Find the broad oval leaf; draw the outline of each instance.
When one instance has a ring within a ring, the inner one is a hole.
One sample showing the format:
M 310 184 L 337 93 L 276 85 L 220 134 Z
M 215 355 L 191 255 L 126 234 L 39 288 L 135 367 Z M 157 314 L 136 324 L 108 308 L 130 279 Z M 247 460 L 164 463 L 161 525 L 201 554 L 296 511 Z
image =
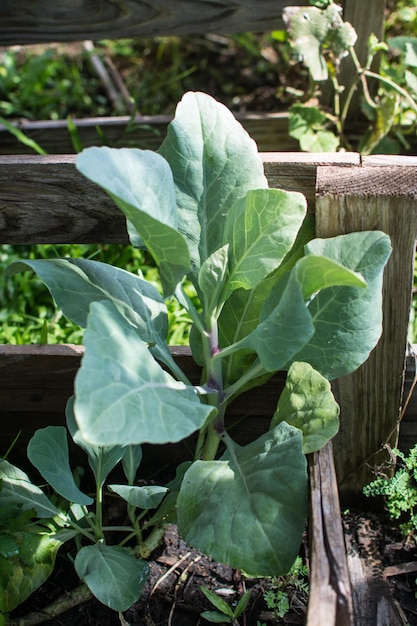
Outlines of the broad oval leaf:
M 252 443 L 242 448 L 235 446 L 218 461 L 195 461 L 185 474 L 177 502 L 177 510 L 179 529 L 186 542 L 219 561 L 243 570 L 252 576 L 273 576 L 287 573 L 298 553 L 308 509 L 306 458 L 302 452 L 302 439 L 300 431 L 284 423 L 279 425 Z
M 11 264 L 7 270 L 7 274 L 13 274 L 30 268 L 38 274 L 49 288 L 57 304 L 68 318 L 82 327 L 86 326 L 90 303 L 97 301 L 107 300 L 113 303 L 120 312 L 135 329 L 140 337 L 151 346 L 152 352 L 170 368 L 173 361 L 166 344 L 168 325 L 167 309 L 163 299 L 154 286 L 142 278 L 130 272 L 98 261 L 67 258 L 64 259 L 32 260 L 19 261 Z
M 75 383 L 75 394 L 74 413 L 83 438 L 94 445 L 120 445 L 177 442 L 200 428 L 214 409 L 210 406 L 202 404 L 194 389 L 176 381 L 155 360 L 144 343 L 110 302 L 97 302 L 92 304 L 84 339 L 86 349 Z
M 141 246 L 143 242 L 153 256 L 159 267 L 165 294 L 170 295 L 174 292 L 175 288 L 190 268 L 190 257 L 186 241 L 178 231 L 178 219 L 173 178 L 169 165 L 163 157 L 153 151 L 125 148 L 91 147 L 77 155 L 76 164 L 78 170 L 88 178 L 102 187 L 112 198 L 127 218 L 132 244 Z
M 111 546 L 99 543 L 89 546 L 82 547 L 76 555 L 74 565 L 78 575 L 87 585 L 96 598 L 102 603 L 116 611 L 125 611 L 138 599 L 149 574 L 149 566 L 147 562 L 134 557 L 124 548 L 117 546 Z
M 328 73 L 326 63 L 321 49 L 330 29 L 330 24 L 326 12 L 316 7 L 290 7 L 283 9 L 283 18 L 291 38 L 293 48 L 300 60 L 302 60 L 309 70 L 314 81 L 325 81 L 328 77 Z
M 240 342 L 239 346 L 243 348 L 250 348 L 256 352 L 264 369 L 269 372 L 277 371 L 282 368 L 293 356 L 299 350 L 303 347 L 314 334 L 314 328 L 312 317 L 307 308 L 302 288 L 293 270 L 288 277 L 284 275 L 282 282 L 286 285 L 276 306 L 269 306 L 271 298 L 267 299 L 262 307 L 260 323 L 249 335 Z
M 58 493 L 67 500 L 82 505 L 88 505 L 93 503 L 93 499 L 80 491 L 75 483 L 69 462 L 67 434 L 65 427 L 57 426 L 48 426 L 48 427 L 37 430 L 29 442 L 27 450 L 27 454 L 30 461 L 38 470 L 43 477 L 53 488 Z
M 339 407 L 332 393 L 330 383 L 318 372 L 307 363 L 294 362 L 289 369 L 284 389 L 280 395 L 277 407 L 271 422 L 272 428 L 284 421 L 301 430 L 303 438 L 303 453 L 307 454 L 319 450 L 337 433 L 339 426 Z
M 11 464 L 6 460 L 0 459 L 1 502 L 5 506 L 10 503 L 16 503 L 20 505 L 23 511 L 31 509 L 35 510 L 37 517 L 42 518 L 51 518 L 61 514 L 60 512 L 39 488 L 30 482 L 29 477 L 23 471 Z
M 380 231 L 364 231 L 326 239 L 315 239 L 306 246 L 306 255 L 324 256 L 353 271 L 361 274 L 367 285 L 366 289 L 346 286 L 332 287 L 321 291 L 308 303 L 308 309 L 314 321 L 314 334 L 302 349 L 294 355 L 286 367 L 293 361 L 301 361 L 308 362 L 326 378 L 330 380 L 354 371 L 367 359 L 372 349 L 376 346 L 382 332 L 382 288 L 383 270 L 391 252 L 390 238 Z
M 46 581 L 53 571 L 57 552 L 62 543 L 46 533 L 19 531 L 16 537 L 22 555 L 8 560 L 8 569 L 6 577 L 3 562 L 0 574 L 0 612 L 7 613 L 11 611 L 24 601 Z
M 245 196 L 250 189 L 267 188 L 268 184 L 263 171 L 263 165 L 254 142 L 229 110 L 207 94 L 190 92 L 185 94 L 177 107 L 174 120 L 169 126 L 167 135 L 158 152 L 167 159 L 173 172 L 176 192 L 179 222 L 178 227 L 187 239 L 192 261 L 192 271 L 196 280 L 201 265 L 210 255 L 224 244 L 224 227 L 227 214 L 234 201 Z
M 111 491 L 117 494 L 131 505 L 143 509 L 148 509 L 157 508 L 167 493 L 169 488 L 155 485 L 143 486 L 123 485 L 115 484 L 111 484 L 107 486 Z
M 245 197 L 237 201 L 231 208 L 226 218 L 225 231 L 225 237 L 229 244 L 229 275 L 226 288 L 226 296 L 238 288 L 251 289 L 278 267 L 290 250 L 296 239 L 297 234 L 305 217 L 307 207 L 305 198 L 302 194 L 275 189 L 261 189 L 248 192 Z

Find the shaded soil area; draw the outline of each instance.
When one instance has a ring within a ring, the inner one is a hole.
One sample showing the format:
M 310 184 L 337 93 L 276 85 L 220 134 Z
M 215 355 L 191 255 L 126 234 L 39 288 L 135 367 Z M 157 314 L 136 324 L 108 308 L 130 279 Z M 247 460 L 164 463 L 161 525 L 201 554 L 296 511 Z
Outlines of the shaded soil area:
M 291 609 L 281 618 L 267 607 L 263 594 L 275 584 L 272 579 L 249 579 L 228 566 L 216 563 L 206 556 L 186 545 L 179 536 L 175 526 L 171 526 L 166 533 L 163 544 L 154 555 L 150 564 L 151 574 L 139 601 L 121 616 L 92 599 L 78 605 L 52 619 L 44 619 L 45 626 L 116 626 L 122 624 L 136 626 L 197 626 L 209 623 L 200 616 L 203 610 L 214 610 L 201 591 L 202 585 L 212 590 L 234 607 L 246 589 L 250 591 L 250 600 L 244 614 L 239 619 L 240 626 L 300 625 L 305 623 L 307 597 L 289 588 Z M 412 626 L 417 626 L 417 548 L 414 540 L 404 538 L 393 523 L 381 515 L 347 512 L 343 519 L 349 554 L 353 542 L 359 552 L 364 570 L 375 583 L 378 579 L 386 585 L 403 623 Z M 16 620 L 34 610 L 40 611 L 64 592 L 77 587 L 80 583 L 66 554 L 59 554 L 55 574 L 37 592 L 15 611 L 12 617 Z M 307 547 L 303 543 L 303 553 L 307 556 Z
M 293 596 L 293 606 L 283 619 L 278 619 L 274 613 L 268 610 L 264 598 L 264 593 L 272 584 L 271 579 L 248 579 L 238 571 L 226 565 L 220 564 L 186 545 L 179 536 L 176 526 L 172 525 L 168 530 L 160 547 L 150 563 L 150 576 L 139 600 L 120 618 L 116 612 L 91 599 L 76 606 L 52 619 L 45 618 L 44 625 L 52 626 L 116 626 L 121 624 L 135 626 L 195 626 L 209 623 L 199 615 L 206 610 L 215 610 L 201 591 L 202 586 L 209 588 L 234 608 L 245 590 L 250 590 L 250 600 L 243 616 L 238 621 L 245 626 L 260 626 L 264 624 L 303 624 L 305 620 L 306 598 Z M 19 618 L 35 611 L 40 612 L 64 592 L 76 589 L 80 583 L 67 556 L 62 553 L 57 559 L 56 571 L 48 581 L 11 615 L 17 625 Z M 70 603 L 70 593 L 67 598 Z

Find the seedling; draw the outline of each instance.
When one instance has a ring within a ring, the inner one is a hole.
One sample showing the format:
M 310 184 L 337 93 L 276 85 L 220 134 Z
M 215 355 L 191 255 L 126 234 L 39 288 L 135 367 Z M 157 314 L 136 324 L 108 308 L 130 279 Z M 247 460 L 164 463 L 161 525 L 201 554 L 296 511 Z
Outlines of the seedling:
M 271 587 L 264 592 L 264 599 L 268 609 L 273 612 L 277 618 L 283 618 L 294 604 L 293 599 L 296 596 L 300 602 L 297 603 L 302 605 L 307 602 L 309 587 L 307 580 L 308 574 L 308 570 L 307 566 L 303 564 L 302 558 L 298 556 L 287 575 L 280 577 L 275 577 L 271 582 Z
M 95 498 L 85 495 L 75 483 L 69 464 L 65 428 L 51 426 L 36 432 L 28 447 L 29 458 L 60 498 L 55 503 L 7 461 L 1 462 L 2 498 L 25 511 L 30 509 L 51 528 L 51 540 L 77 539 L 76 570 L 96 597 L 121 612 L 139 597 L 148 566 L 145 559 L 169 522 L 176 522 L 185 541 L 214 558 L 254 576 L 276 576 L 287 572 L 297 556 L 308 510 L 307 454 L 320 448 L 337 432 L 339 408 L 332 395 L 329 380 L 355 370 L 368 356 L 380 337 L 382 321 L 381 302 L 382 272 L 391 250 L 388 236 L 380 232 L 360 232 L 327 239 L 316 239 L 303 194 L 269 188 L 256 146 L 227 109 L 204 93 L 186 93 L 158 153 L 133 149 L 89 148 L 76 157 L 78 170 L 110 195 L 126 217 L 131 245 L 147 249 L 158 264 L 164 296 L 141 276 L 94 260 L 75 259 L 31 260 L 12 264 L 10 274 L 31 268 L 42 278 L 66 316 L 84 328 L 85 352 L 67 410 L 67 428 L 75 443 L 85 450 L 96 482 Z M 267 431 L 243 447 L 233 441 L 225 422 L 226 409 L 238 395 L 266 381 L 278 370 L 287 370 L 287 382 Z M 178 468 L 175 480 L 169 485 L 148 488 L 136 486 L 143 445 L 182 441 L 197 432 L 195 456 Z M 167 348 L 167 299 L 175 297 L 193 321 L 190 340 L 192 355 L 203 370 L 200 384 L 192 385 Z M 108 529 L 103 524 L 103 489 L 108 476 L 117 463 L 122 463 L 127 484 L 111 484 L 111 491 L 126 501 L 130 521 L 118 546 L 108 545 Z M 183 287 L 186 279 L 194 287 L 198 306 Z
M 233 610 L 230 605 L 213 591 L 205 587 L 201 587 L 201 590 L 206 597 L 216 609 L 215 611 L 205 611 L 201 613 L 201 617 L 212 623 L 232 624 L 234 626 L 238 626 L 238 619 L 244 612 L 250 599 L 250 591 L 246 591 L 241 597 L 235 608 Z

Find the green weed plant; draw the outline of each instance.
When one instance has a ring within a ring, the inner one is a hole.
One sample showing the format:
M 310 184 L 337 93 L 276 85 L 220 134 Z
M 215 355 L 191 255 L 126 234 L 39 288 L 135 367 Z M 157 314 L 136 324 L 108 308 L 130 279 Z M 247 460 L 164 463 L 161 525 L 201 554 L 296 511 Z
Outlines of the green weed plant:
M 310 88 L 304 95 L 304 102 L 292 105 L 289 110 L 289 134 L 298 140 L 302 150 L 313 152 L 334 152 L 341 149 L 353 149 L 346 133 L 346 125 L 353 97 L 359 88 L 362 95 L 362 111 L 369 124 L 369 129 L 360 141 L 358 148 L 362 154 L 379 153 L 399 153 L 411 149 L 407 137 L 416 137 L 417 121 L 417 38 L 408 34 L 393 37 L 382 43 L 372 34 L 368 41 L 368 54 L 365 64 L 361 64 L 355 51 L 357 33 L 350 23 L 343 21 L 341 6 L 332 0 L 310 0 L 310 7 L 287 7 L 283 13 L 293 53 L 307 67 L 310 78 Z M 342 62 L 345 57 L 349 57 L 355 68 L 355 74 L 351 84 L 341 84 L 340 79 Z M 319 103 L 323 95 L 323 88 L 329 81 L 332 86 L 333 104 L 330 109 Z M 372 65 L 377 53 L 381 59 L 379 72 L 372 71 Z M 375 97 L 371 95 L 370 81 L 377 81 L 378 87 Z M 318 98 L 319 104 L 310 104 Z
M 410 450 L 408 456 L 395 447 L 392 451 L 393 457 L 396 458 L 396 470 L 393 476 L 381 476 L 376 479 L 364 487 L 363 491 L 366 496 L 371 497 L 383 496 L 387 512 L 391 518 L 400 522 L 399 527 L 402 533 L 407 536 L 417 539 L 417 445 Z

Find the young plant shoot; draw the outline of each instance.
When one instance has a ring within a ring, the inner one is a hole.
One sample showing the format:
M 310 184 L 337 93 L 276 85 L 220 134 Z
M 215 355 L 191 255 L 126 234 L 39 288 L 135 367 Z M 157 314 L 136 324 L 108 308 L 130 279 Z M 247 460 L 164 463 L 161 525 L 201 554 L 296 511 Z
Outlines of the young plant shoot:
M 131 245 L 149 250 L 159 268 L 164 296 L 141 277 L 94 260 L 64 259 L 17 262 L 9 270 L 14 273 L 31 268 L 45 281 L 58 305 L 70 319 L 85 328 L 85 352 L 67 412 L 68 430 L 75 442 L 85 450 L 97 484 L 94 500 L 76 486 L 69 465 L 65 429 L 51 426 L 37 432 L 29 444 L 29 459 L 60 497 L 55 505 L 25 476 L 17 482 L 13 465 L 1 462 L 2 499 L 48 522 L 54 542 L 77 537 L 76 571 L 103 603 L 122 611 L 137 599 L 147 574 L 146 558 L 168 522 L 176 522 L 185 541 L 216 559 L 253 576 L 277 576 L 287 573 L 297 556 L 308 510 L 307 454 L 319 449 L 337 432 L 339 408 L 332 395 L 329 380 L 350 373 L 363 363 L 378 341 L 382 326 L 381 293 L 383 268 L 390 254 L 390 240 L 383 232 L 359 232 L 327 239 L 314 239 L 314 227 L 303 194 L 268 187 L 257 147 L 228 109 L 204 93 L 187 93 L 177 107 L 176 115 L 158 152 L 135 149 L 89 148 L 76 157 L 77 170 L 106 191 L 125 215 Z M 225 425 L 226 408 L 240 394 L 264 382 L 280 369 L 289 372 L 268 431 L 244 447 L 234 442 Z M 141 445 L 180 441 L 198 432 L 195 456 L 178 468 L 174 482 L 162 487 L 138 487 L 135 483 L 141 459 Z M 167 314 L 165 299 L 176 297 L 193 321 L 190 344 L 194 360 L 203 367 L 201 382 L 194 387 L 172 357 L 167 344 Z M 122 546 L 109 545 L 102 516 L 104 484 L 111 469 L 121 461 L 127 483 L 108 486 L 126 502 L 131 525 L 120 529 Z M 184 290 L 184 280 L 191 281 L 201 304 L 197 309 Z

